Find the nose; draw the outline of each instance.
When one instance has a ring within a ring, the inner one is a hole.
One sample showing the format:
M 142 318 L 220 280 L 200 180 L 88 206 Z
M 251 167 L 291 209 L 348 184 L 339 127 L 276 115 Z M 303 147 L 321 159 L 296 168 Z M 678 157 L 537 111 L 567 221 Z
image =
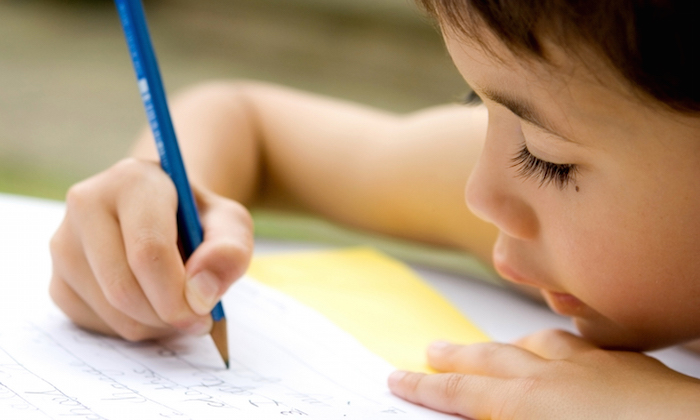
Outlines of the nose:
M 507 126 L 496 126 L 489 116 L 489 126 L 483 150 L 475 166 L 467 184 L 465 195 L 468 207 L 477 216 L 497 226 L 502 233 L 514 238 L 524 240 L 532 240 L 537 236 L 538 228 L 538 221 L 535 211 L 526 199 L 525 190 L 526 186 L 515 175 L 515 171 L 512 167 L 512 158 L 517 148 L 523 140 L 512 137 L 517 136 L 522 138 L 518 121 L 517 131 Z

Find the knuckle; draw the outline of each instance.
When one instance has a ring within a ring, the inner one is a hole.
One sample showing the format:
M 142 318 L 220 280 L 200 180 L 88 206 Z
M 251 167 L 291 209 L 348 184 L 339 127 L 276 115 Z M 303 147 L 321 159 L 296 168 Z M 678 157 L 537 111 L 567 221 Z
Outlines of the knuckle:
M 103 293 L 108 303 L 113 307 L 123 313 L 128 314 L 133 311 L 135 304 L 134 295 L 131 290 L 129 290 L 125 283 L 117 280 L 104 282 Z
M 85 208 L 94 195 L 92 193 L 92 183 L 90 179 L 72 185 L 67 191 L 65 200 L 66 202 L 67 213 L 71 214 Z
M 441 357 L 449 360 L 453 360 L 469 356 L 471 350 L 469 346 L 452 344 L 448 345 L 441 350 Z
M 51 278 L 49 285 L 49 295 L 54 303 L 67 314 L 66 307 L 70 305 L 66 296 L 66 292 L 65 290 L 67 286 L 63 280 L 59 277 L 54 274 Z
M 414 373 L 406 373 L 406 375 L 399 381 L 399 385 L 403 390 L 406 395 L 411 396 L 415 396 L 419 394 L 419 390 L 426 375 Z
M 456 365 L 461 364 L 462 362 L 471 360 L 471 355 L 469 346 L 465 346 L 452 344 L 444 347 L 438 350 L 428 349 L 428 359 L 431 366 L 441 371 L 454 371 Z
M 110 168 L 108 172 L 112 172 L 115 175 L 121 177 L 125 177 L 129 179 L 139 178 L 143 172 L 143 171 L 146 166 L 143 162 L 137 159 L 132 157 L 128 157 L 119 161 Z
M 464 376 L 459 374 L 453 373 L 445 374 L 444 379 L 441 384 L 441 394 L 448 400 L 453 400 L 459 398 L 463 392 L 465 385 Z
M 211 193 L 207 193 L 204 197 L 199 197 L 211 204 L 216 203 L 216 206 L 220 208 L 220 210 L 235 219 L 239 225 L 245 228 L 253 228 L 253 220 L 251 215 L 247 208 L 240 203 L 234 200 L 216 196 Z
M 58 230 L 51 238 L 49 242 L 49 251 L 52 257 L 59 256 L 65 246 L 65 240 Z
M 64 275 L 74 272 L 81 262 L 82 255 L 82 251 L 75 242 L 75 239 L 67 229 L 65 221 L 52 237 L 49 242 L 49 251 L 52 261 L 52 269 L 53 273 L 60 273 Z
M 236 215 L 240 223 L 245 227 L 252 230 L 253 226 L 253 221 L 252 216 L 246 207 L 239 203 L 235 201 L 230 201 L 231 212 Z
M 184 330 L 191 326 L 193 322 L 183 311 L 179 311 L 175 309 L 167 308 L 165 310 L 158 312 L 158 314 L 162 321 L 178 330 Z
M 58 308 L 60 308 L 71 321 L 83 328 L 104 333 L 109 333 L 112 331 L 107 328 L 101 328 L 104 324 L 101 318 L 96 320 L 96 314 L 89 309 L 86 303 L 73 290 L 63 278 L 53 275 L 49 287 L 49 295 Z
M 131 188 L 132 185 L 137 184 L 142 188 L 146 188 L 150 187 L 154 193 L 161 193 L 166 192 L 171 195 L 175 195 L 175 189 L 167 176 L 156 163 L 148 161 L 140 160 L 132 157 L 121 160 L 110 168 L 107 172 L 107 174 L 111 180 L 119 180 L 119 184 L 126 187 Z
M 252 242 L 254 224 L 252 216 L 246 207 L 236 201 L 219 197 L 210 198 L 211 203 L 216 202 L 217 210 L 217 214 L 224 214 L 229 221 L 235 221 L 235 229 L 236 236 L 245 240 L 250 239 Z
M 134 272 L 142 272 L 146 271 L 154 264 L 158 263 L 174 244 L 167 240 L 163 235 L 153 231 L 143 231 L 127 246 L 127 258 L 130 266 Z
M 463 355 L 463 358 L 478 361 L 485 371 L 490 371 L 497 369 L 502 360 L 509 358 L 511 355 L 509 352 L 509 346 L 499 343 L 481 343 L 465 347 Z
M 118 323 L 118 325 L 113 325 L 112 327 L 117 334 L 124 339 L 131 342 L 138 342 L 154 338 L 156 335 L 151 328 L 144 325 L 130 318 L 126 318 Z
M 540 386 L 541 382 L 538 378 L 531 376 L 517 379 L 514 383 L 514 386 L 510 388 L 509 393 L 506 397 L 511 397 L 521 395 L 535 395 Z
M 488 361 L 493 359 L 499 355 L 503 350 L 503 345 L 498 343 L 478 343 L 470 346 L 469 350 L 474 353 L 474 357 L 478 360 Z
M 54 261 L 65 257 L 67 249 L 69 244 L 65 234 L 63 234 L 62 229 L 59 229 L 51 238 L 49 242 L 49 251 L 51 256 Z
M 163 305 L 154 306 L 154 310 L 159 319 L 165 324 L 179 330 L 187 329 L 190 326 L 196 321 L 195 316 L 189 309 L 184 299 L 181 301 L 175 302 L 171 301 Z
M 550 340 L 553 336 L 552 331 L 554 330 L 541 330 L 521 338 L 514 343 L 523 347 L 530 347 L 534 345 L 539 345 Z
M 215 246 L 211 253 L 210 258 L 218 262 L 221 267 L 223 279 L 228 283 L 232 282 L 242 276 L 246 271 L 249 261 L 251 252 L 249 248 L 238 242 L 232 241 L 222 241 Z
M 539 340 L 545 342 L 567 338 L 570 334 L 562 330 L 556 329 L 548 329 L 535 333 L 535 337 L 539 338 Z

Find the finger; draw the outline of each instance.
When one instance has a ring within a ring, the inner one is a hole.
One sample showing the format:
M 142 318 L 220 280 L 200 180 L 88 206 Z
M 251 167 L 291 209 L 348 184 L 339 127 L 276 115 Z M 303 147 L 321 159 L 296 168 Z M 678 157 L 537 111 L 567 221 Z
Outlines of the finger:
M 494 376 L 505 378 L 523 377 L 531 374 L 541 367 L 543 359 L 528 351 L 511 345 L 498 343 L 480 343 L 469 345 L 458 345 L 445 342 L 435 342 L 428 349 L 427 355 L 429 364 L 438 371 L 447 372 L 456 372 L 465 374 Z
M 68 223 L 64 221 L 60 226 L 50 243 L 50 249 L 53 262 L 53 272 L 50 290 L 55 301 L 64 312 L 71 314 L 70 318 L 79 325 L 108 334 L 121 336 L 129 340 L 134 341 L 161 336 L 164 334 L 163 330 L 144 325 L 111 306 L 104 295 L 99 285 L 94 278 L 73 230 L 68 227 Z M 78 305 L 82 310 L 77 309 L 72 305 Z
M 103 205 L 91 205 L 87 203 L 81 206 L 71 224 L 72 228 L 80 233 L 81 247 L 84 251 L 87 262 L 97 283 L 101 288 L 107 302 L 117 310 L 142 323 L 159 328 L 164 328 L 168 326 L 158 317 L 129 268 L 122 239 L 122 234 L 118 223 L 113 215 L 103 210 Z
M 128 264 L 143 292 L 159 318 L 164 322 L 180 330 L 197 333 L 207 332 L 211 325 L 211 318 L 195 314 L 186 302 L 184 291 L 185 275 L 184 264 L 177 245 L 178 234 L 176 217 L 177 205 L 177 196 L 173 184 L 161 170 L 147 166 L 139 167 L 148 163 L 135 162 L 132 168 L 126 168 L 126 176 L 133 176 L 140 186 L 118 194 L 117 209 L 117 216 L 121 224 L 121 230 Z M 125 187 L 129 187 L 129 182 L 121 182 Z
M 76 324 L 89 330 L 112 336 L 119 336 L 130 341 L 138 341 L 169 336 L 175 331 L 171 328 L 154 328 L 138 322 L 118 312 L 112 310 L 106 305 L 96 305 L 98 312 L 89 305 L 61 278 L 54 276 L 50 284 L 50 295 L 59 308 Z
M 54 276 L 50 283 L 49 292 L 51 297 L 58 307 L 76 324 L 86 329 L 107 335 L 116 336 L 116 332 L 108 325 L 71 289 L 69 285 L 59 278 Z
M 551 360 L 561 360 L 569 358 L 575 354 L 597 348 L 594 345 L 581 338 L 563 330 L 544 330 L 519 339 L 514 344 L 533 353 L 543 358 Z
M 187 273 L 186 298 L 192 310 L 201 315 L 207 315 L 232 283 L 245 273 L 251 257 L 253 248 L 253 232 L 252 223 L 249 213 L 238 203 L 218 197 L 210 197 L 201 204 L 201 218 L 205 234 L 203 242 L 192 255 L 187 263 Z
M 502 406 L 502 402 L 506 388 L 504 380 L 490 377 L 452 373 L 436 374 L 427 374 L 396 371 L 389 377 L 388 384 L 392 393 L 408 401 L 447 413 L 460 415 L 475 419 L 492 418 L 492 413 Z

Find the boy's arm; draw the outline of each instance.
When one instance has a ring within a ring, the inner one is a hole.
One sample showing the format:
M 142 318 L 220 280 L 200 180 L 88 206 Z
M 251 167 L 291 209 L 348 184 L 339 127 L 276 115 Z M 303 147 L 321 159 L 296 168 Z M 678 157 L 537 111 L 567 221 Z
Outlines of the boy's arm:
M 466 208 L 463 191 L 468 176 L 478 156 L 486 130 L 486 112 L 485 108 L 450 105 L 402 116 L 340 101 L 259 83 L 212 83 L 185 92 L 173 104 L 173 116 L 191 181 L 248 205 L 274 206 L 311 212 L 342 223 L 400 237 L 469 250 L 488 262 L 495 233 L 494 228 L 478 219 Z M 136 157 L 156 158 L 150 134 L 144 133 L 133 152 Z
M 388 234 L 471 250 L 487 261 L 495 231 L 471 215 L 464 204 L 462 191 L 485 134 L 486 118 L 484 109 L 448 106 L 403 117 L 350 104 L 261 84 L 220 83 L 198 87 L 180 96 L 172 107 L 173 118 L 204 228 L 204 241 L 184 265 L 177 246 L 176 212 L 177 198 L 172 183 L 159 167 L 151 135 L 144 132 L 133 152 L 134 156 L 72 187 L 67 196 L 66 217 L 51 241 L 53 269 L 50 293 L 55 302 L 73 321 L 86 328 L 135 340 L 157 337 L 183 331 L 195 334 L 206 333 L 211 326 L 210 310 L 228 288 L 245 270 L 252 254 L 252 228 L 249 215 L 240 204 L 286 207 L 316 213 L 337 221 Z

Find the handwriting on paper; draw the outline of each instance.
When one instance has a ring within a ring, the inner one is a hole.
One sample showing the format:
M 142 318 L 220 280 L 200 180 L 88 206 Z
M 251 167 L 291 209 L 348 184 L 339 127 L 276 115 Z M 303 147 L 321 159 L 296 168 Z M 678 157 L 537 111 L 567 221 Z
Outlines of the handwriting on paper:
M 210 338 L 182 337 L 166 341 L 131 343 L 90 333 L 78 328 L 52 310 L 38 318 L 20 320 L 0 327 L 0 418 L 23 419 L 225 419 L 236 418 L 257 419 L 300 418 L 337 419 L 437 419 L 450 417 L 411 405 L 390 395 L 385 384 L 386 376 L 393 368 L 363 348 L 353 338 L 337 328 L 320 315 L 289 298 L 250 280 L 244 280 L 226 296 L 231 354 L 230 369 L 225 369 Z

